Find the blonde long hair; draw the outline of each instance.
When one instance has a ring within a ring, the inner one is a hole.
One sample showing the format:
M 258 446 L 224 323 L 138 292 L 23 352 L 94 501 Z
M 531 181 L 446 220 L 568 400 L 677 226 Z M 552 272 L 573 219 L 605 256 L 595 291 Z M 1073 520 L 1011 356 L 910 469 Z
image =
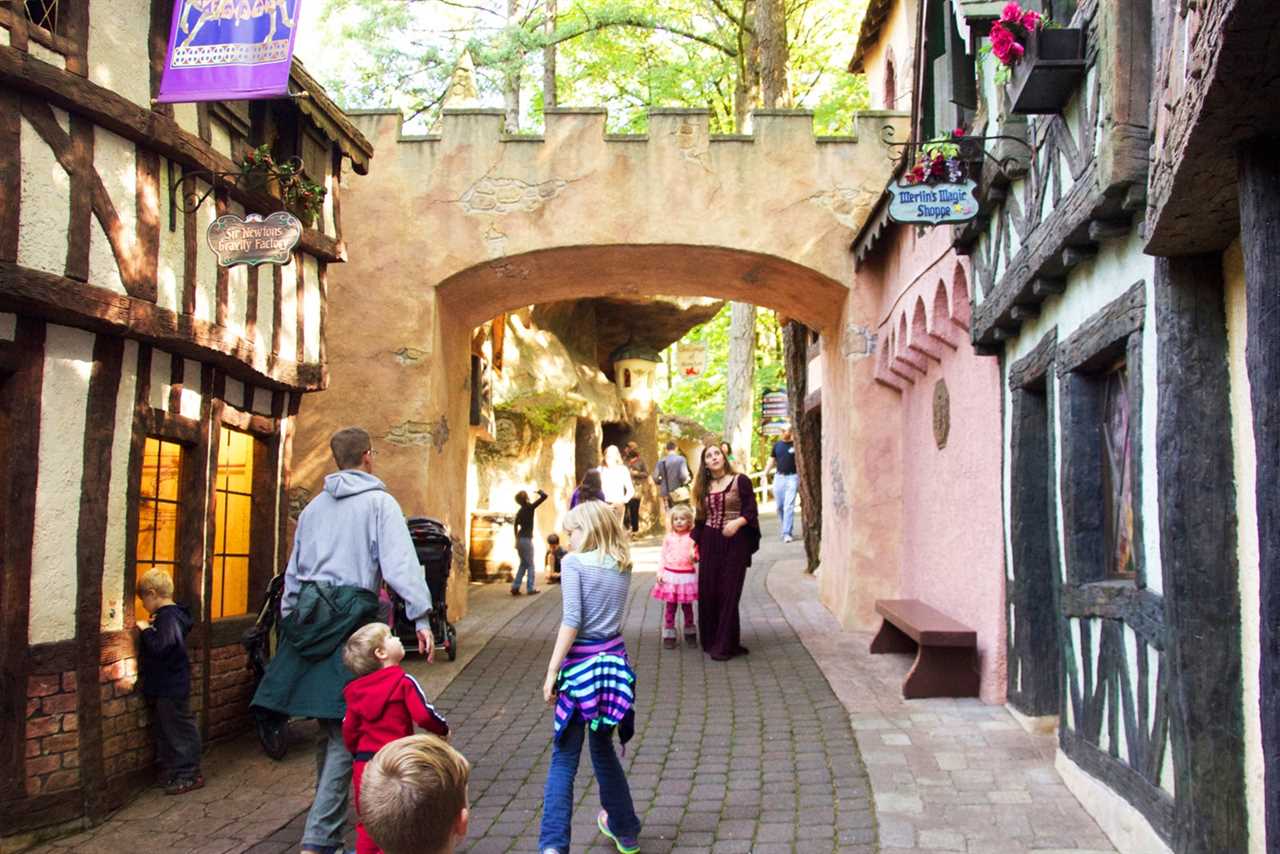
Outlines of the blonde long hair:
M 628 539 L 612 507 L 602 501 L 588 500 L 577 505 L 567 513 L 562 523 L 566 532 L 584 531 L 581 551 L 599 550 L 616 561 L 621 573 L 631 572 L 632 564 Z

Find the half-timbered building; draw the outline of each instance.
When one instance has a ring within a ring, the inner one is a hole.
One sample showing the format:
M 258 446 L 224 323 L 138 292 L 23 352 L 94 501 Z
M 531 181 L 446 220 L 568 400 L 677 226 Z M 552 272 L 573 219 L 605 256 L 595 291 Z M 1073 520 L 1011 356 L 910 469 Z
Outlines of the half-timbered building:
M 155 566 L 173 573 L 177 600 L 189 606 L 197 622 L 188 640 L 193 664 L 193 704 L 206 740 L 234 733 L 244 724 L 251 678 L 239 640 L 256 616 L 263 590 L 287 551 L 289 457 L 294 418 L 305 393 L 323 388 L 326 267 L 344 259 L 338 186 L 344 160 L 365 172 L 372 149 L 298 64 L 293 68 L 290 99 L 165 105 L 154 103 L 173 4 L 165 0 L 30 0 L 0 4 L 0 707 L 0 837 L 13 838 L 98 819 L 152 776 L 146 707 L 136 690 L 136 576 Z M 280 159 L 298 157 L 306 176 L 328 190 L 323 208 L 285 265 L 221 267 L 206 242 L 205 230 L 218 215 L 279 211 L 280 200 L 236 186 L 237 163 L 249 148 L 264 144 Z
M 1280 26 L 1280 11 L 1262 2 L 1153 3 L 1148 0 L 1045 0 L 1021 4 L 1053 19 L 1003 83 L 980 49 L 1005 4 L 970 0 L 928 0 L 921 28 L 919 114 L 973 97 L 972 134 L 986 137 L 978 219 L 952 229 L 953 246 L 971 257 L 972 344 L 1000 363 L 1009 704 L 1020 713 L 1056 723 L 1060 747 L 1056 767 L 1121 851 L 1234 852 L 1275 850 L 1277 844 L 1277 663 L 1276 404 L 1275 250 L 1280 192 L 1276 56 L 1265 47 Z

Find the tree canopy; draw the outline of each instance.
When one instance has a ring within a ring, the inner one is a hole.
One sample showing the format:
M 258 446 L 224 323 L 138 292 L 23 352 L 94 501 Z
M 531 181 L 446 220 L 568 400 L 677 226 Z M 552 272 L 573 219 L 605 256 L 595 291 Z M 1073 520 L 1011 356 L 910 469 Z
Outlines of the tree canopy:
M 398 106 L 417 129 L 429 129 L 437 121 L 451 74 L 465 52 L 474 64 L 479 99 L 487 105 L 515 105 L 520 130 L 535 131 L 541 126 L 544 100 L 543 69 L 548 44 L 555 46 L 555 96 L 559 104 L 608 107 L 611 132 L 641 132 L 646 129 L 648 107 L 689 107 L 710 109 L 713 133 L 737 132 L 744 112 L 759 103 L 759 48 L 756 42 L 755 0 L 580 0 L 571 4 L 552 0 L 316 0 L 317 11 L 300 33 L 299 53 L 312 72 L 327 85 L 339 103 L 348 108 Z M 850 132 L 853 112 L 867 104 L 865 81 L 845 72 L 865 0 L 772 0 L 782 3 L 786 16 L 789 104 L 815 111 L 815 130 L 824 135 Z

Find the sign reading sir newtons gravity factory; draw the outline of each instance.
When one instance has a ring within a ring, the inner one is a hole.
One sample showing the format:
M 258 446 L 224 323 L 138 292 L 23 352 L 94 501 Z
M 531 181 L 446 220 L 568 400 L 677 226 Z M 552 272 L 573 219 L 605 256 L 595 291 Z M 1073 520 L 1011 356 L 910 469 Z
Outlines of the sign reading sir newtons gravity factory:
M 900 223 L 916 223 L 932 225 L 970 221 L 976 217 L 979 206 L 975 195 L 976 183 L 970 179 L 960 183 L 927 183 L 905 184 L 894 181 L 888 187 L 891 197 L 888 212 L 891 219 Z
M 244 219 L 230 214 L 219 217 L 208 227 L 207 238 L 210 247 L 215 254 L 219 265 L 229 267 L 239 264 L 256 265 L 266 263 L 285 265 L 289 263 L 291 251 L 301 238 L 302 228 L 300 221 L 292 213 L 276 212 L 263 219 L 260 215 L 250 214 Z

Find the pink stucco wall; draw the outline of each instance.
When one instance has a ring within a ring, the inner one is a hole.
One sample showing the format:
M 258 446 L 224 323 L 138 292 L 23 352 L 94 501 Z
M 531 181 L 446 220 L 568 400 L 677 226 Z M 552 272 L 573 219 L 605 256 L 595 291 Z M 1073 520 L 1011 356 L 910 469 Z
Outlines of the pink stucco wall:
M 1001 498 L 1001 432 L 998 365 L 994 358 L 976 356 L 968 341 L 968 264 L 949 250 L 947 229 L 935 228 L 917 236 L 913 227 L 889 227 L 873 257 L 860 268 L 855 289 L 880 293 L 880 322 L 877 332 L 876 378 L 879 384 L 896 392 L 896 410 L 891 417 L 901 435 L 901 540 L 898 597 L 919 599 L 974 628 L 978 637 L 982 700 L 992 703 L 1004 702 L 1006 686 L 1004 558 Z M 936 445 L 934 423 L 934 395 L 939 381 L 946 383 L 950 425 L 943 448 Z

